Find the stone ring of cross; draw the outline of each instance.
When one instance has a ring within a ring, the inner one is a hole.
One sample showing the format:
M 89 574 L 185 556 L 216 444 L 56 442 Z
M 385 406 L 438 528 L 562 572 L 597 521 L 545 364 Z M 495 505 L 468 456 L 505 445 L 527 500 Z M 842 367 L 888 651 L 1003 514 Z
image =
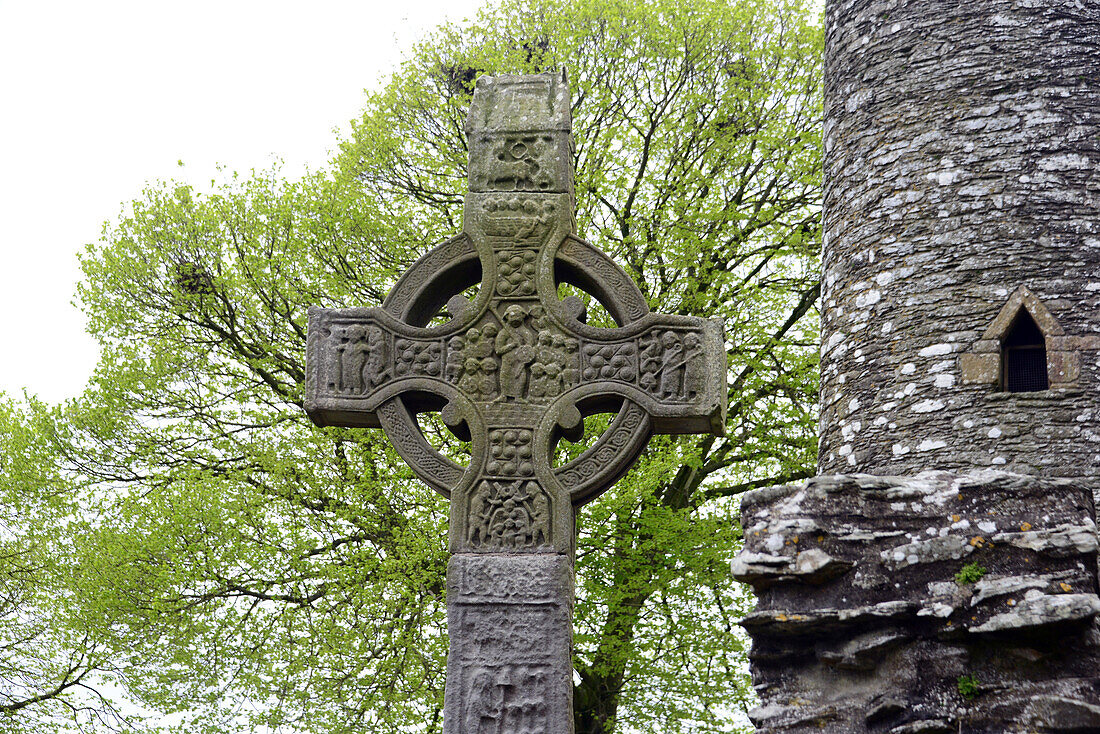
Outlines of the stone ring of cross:
M 452 499 L 451 551 L 559 551 L 572 547 L 573 509 L 611 486 L 632 464 L 652 433 L 722 432 L 725 416 L 725 356 L 721 323 L 689 316 L 652 314 L 638 286 L 610 258 L 575 235 L 568 92 L 549 75 L 517 78 L 499 77 L 480 82 L 469 117 L 470 189 L 465 201 L 463 233 L 431 249 L 403 275 L 380 308 L 310 309 L 306 403 L 310 416 L 321 425 L 381 427 L 422 481 Z M 436 450 L 426 438 L 416 416 L 435 410 L 458 439 L 469 441 L 470 461 L 466 468 Z M 586 416 L 618 411 L 607 430 L 577 458 L 557 468 L 551 462 L 559 439 L 579 440 Z M 587 325 L 583 302 L 575 296 L 558 297 L 562 282 L 594 296 L 616 323 L 616 329 Z M 478 102 L 506 90 L 509 103 L 478 112 Z M 492 110 L 517 108 L 527 115 L 497 116 Z M 460 294 L 480 283 L 472 301 Z

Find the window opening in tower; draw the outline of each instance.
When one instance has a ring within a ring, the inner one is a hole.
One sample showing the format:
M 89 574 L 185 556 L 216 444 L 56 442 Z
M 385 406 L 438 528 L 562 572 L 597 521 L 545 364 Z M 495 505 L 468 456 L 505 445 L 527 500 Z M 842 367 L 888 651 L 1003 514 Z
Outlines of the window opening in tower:
M 1026 308 L 1021 308 L 1002 341 L 1002 360 L 1001 382 L 1003 390 L 1007 392 L 1035 392 L 1049 389 L 1045 341 L 1044 335 Z

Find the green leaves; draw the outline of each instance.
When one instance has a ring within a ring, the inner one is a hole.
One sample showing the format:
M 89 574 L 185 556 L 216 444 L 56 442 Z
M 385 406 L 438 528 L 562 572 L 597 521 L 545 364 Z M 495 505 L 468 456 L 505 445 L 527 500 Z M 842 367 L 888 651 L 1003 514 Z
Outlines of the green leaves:
M 629 270 L 655 309 L 722 319 L 729 349 L 730 412 L 725 438 L 656 438 L 630 474 L 580 515 L 575 659 L 577 732 L 726 732 L 742 724 L 752 696 L 738 620 L 752 601 L 729 577 L 727 562 L 739 543 L 738 493 L 812 472 L 816 452 L 817 286 L 820 199 L 821 27 L 813 9 L 795 0 L 504 1 L 487 7 L 467 27 L 443 26 L 414 49 L 383 90 L 372 95 L 330 167 L 293 181 L 276 170 L 231 179 L 208 194 L 170 182 L 148 188 L 84 255 L 80 300 L 103 353 L 83 398 L 62 407 L 0 405 L 4 522 L 0 536 L 0 731 L 107 730 L 132 726 L 149 731 L 440 732 L 445 652 L 446 502 L 414 480 L 380 432 L 315 428 L 301 412 L 307 307 L 377 306 L 401 272 L 431 245 L 460 231 L 467 151 L 463 124 L 474 81 L 482 73 L 516 73 L 566 67 L 573 88 L 579 232 Z M 130 701 L 122 724 L 107 693 Z M 152 714 L 146 722 L 129 714 L 135 703 Z

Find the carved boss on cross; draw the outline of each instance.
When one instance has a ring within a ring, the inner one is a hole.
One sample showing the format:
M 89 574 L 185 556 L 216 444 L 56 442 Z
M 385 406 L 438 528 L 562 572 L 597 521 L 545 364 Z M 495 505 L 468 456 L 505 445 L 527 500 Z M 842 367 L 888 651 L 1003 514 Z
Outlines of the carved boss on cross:
M 697 318 L 652 314 L 637 286 L 611 259 L 574 235 L 571 141 L 566 84 L 548 75 L 482 80 L 468 127 L 471 149 L 470 192 L 466 198 L 463 233 L 430 250 L 400 279 L 380 309 L 310 309 L 306 409 L 318 424 L 383 427 L 398 451 L 426 483 L 452 498 L 451 551 L 568 551 L 574 539 L 573 508 L 608 488 L 626 471 L 652 432 L 721 432 L 725 416 L 725 353 L 720 323 Z M 559 437 L 577 438 L 585 414 L 619 411 L 604 435 L 576 459 L 558 468 L 549 463 Z M 455 435 L 470 441 L 471 461 L 466 469 L 435 450 L 422 435 L 416 415 L 437 410 Z M 558 298 L 559 283 L 569 283 L 595 296 L 619 326 L 608 330 L 587 325 L 579 298 Z M 458 294 L 481 283 L 472 301 Z M 506 105 L 491 97 L 507 93 Z M 514 110 L 502 118 L 496 109 Z

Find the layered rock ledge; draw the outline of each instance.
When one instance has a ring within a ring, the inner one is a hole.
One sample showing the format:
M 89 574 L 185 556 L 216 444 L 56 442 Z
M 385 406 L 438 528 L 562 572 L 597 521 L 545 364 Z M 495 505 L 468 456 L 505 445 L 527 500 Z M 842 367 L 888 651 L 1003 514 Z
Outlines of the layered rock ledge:
M 818 476 L 803 484 L 762 489 L 746 496 L 742 504 L 745 546 L 732 565 L 735 578 L 753 585 L 759 604 L 741 623 L 751 635 L 754 683 L 763 704 L 750 713 L 761 734 L 880 732 L 898 734 L 1100 731 L 1100 601 L 1097 584 L 1097 540 L 1092 493 L 1086 482 L 995 472 L 961 474 L 925 472 L 910 478 L 857 475 Z

